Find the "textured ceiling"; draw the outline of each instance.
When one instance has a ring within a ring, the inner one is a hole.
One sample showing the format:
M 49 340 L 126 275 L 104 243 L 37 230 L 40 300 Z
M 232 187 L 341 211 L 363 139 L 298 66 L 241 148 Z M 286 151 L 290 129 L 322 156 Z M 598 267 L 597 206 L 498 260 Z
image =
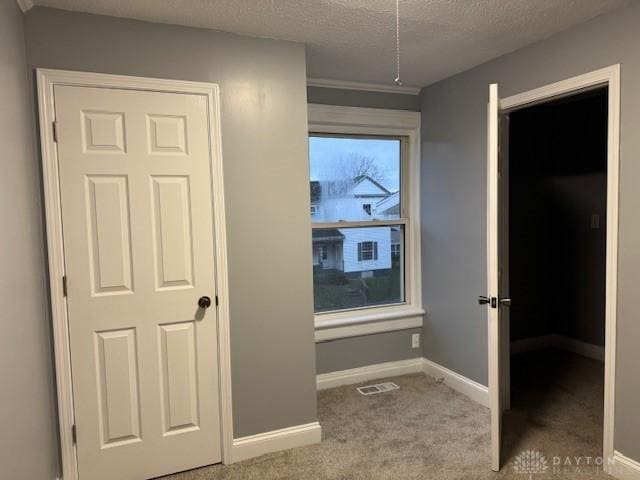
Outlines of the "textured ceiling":
M 392 84 L 395 76 L 395 0 L 35 0 L 36 5 L 165 23 L 209 28 L 242 34 L 304 42 L 307 46 L 307 71 L 309 77 L 383 84 Z M 630 3 L 636 0 L 400 0 L 401 24 L 402 76 L 405 86 L 424 86 L 546 37 L 601 14 Z

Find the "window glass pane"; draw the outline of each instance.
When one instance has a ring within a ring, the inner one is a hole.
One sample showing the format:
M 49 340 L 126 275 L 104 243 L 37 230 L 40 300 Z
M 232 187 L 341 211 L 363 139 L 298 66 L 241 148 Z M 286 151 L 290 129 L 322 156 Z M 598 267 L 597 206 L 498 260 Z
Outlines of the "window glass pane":
M 402 225 L 379 227 L 354 227 L 334 229 L 313 229 L 313 263 L 315 311 L 321 312 L 398 303 L 404 302 L 404 229 Z
M 400 187 L 401 139 L 349 137 L 310 136 L 309 141 L 311 209 L 313 222 L 362 221 L 396 219 L 400 218 Z

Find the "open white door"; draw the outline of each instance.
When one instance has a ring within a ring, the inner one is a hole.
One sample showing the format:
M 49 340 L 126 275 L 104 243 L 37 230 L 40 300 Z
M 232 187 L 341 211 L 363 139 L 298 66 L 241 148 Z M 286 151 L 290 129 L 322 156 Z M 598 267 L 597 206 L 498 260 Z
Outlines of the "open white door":
M 488 368 L 491 420 L 491 432 L 492 468 L 495 472 L 500 470 L 502 403 L 501 380 L 501 344 L 499 282 L 499 247 L 500 243 L 499 214 L 500 185 L 499 172 L 499 101 L 497 84 L 491 84 L 489 90 L 488 120 L 487 194 L 487 266 L 488 276 L 487 281 L 488 293 L 487 298 L 480 301 L 488 306 Z

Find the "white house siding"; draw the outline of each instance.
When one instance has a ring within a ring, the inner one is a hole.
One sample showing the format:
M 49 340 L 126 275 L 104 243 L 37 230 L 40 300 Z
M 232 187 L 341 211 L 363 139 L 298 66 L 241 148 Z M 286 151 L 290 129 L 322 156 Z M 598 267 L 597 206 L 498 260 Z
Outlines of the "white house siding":
M 370 220 L 374 217 L 366 213 L 363 207 L 366 204 L 371 205 L 371 212 L 375 213 L 376 205 L 390 193 L 384 190 L 368 179 L 364 179 L 352 187 L 349 191 L 339 195 L 333 196 L 329 193 L 332 188 L 328 182 L 321 183 L 321 190 L 320 199 L 313 204 L 317 207 L 316 214 L 311 217 L 314 222 L 334 222 L 342 220 L 349 221 L 359 221 Z
M 400 208 L 400 197 L 399 192 L 394 192 L 376 203 L 374 210 L 374 216 L 379 219 L 392 219 L 399 218 Z
M 368 178 L 364 178 L 351 187 L 347 192 L 340 193 L 339 185 L 328 182 L 321 182 L 311 187 L 313 197 L 315 191 L 317 195 L 312 204 L 317 208 L 312 216 L 312 222 L 364 221 L 387 218 L 383 211 L 398 206 L 399 198 L 399 193 L 391 193 Z M 365 228 L 343 228 L 338 230 L 345 238 L 343 242 L 321 242 L 314 238 L 313 261 L 314 266 L 318 267 L 321 263 L 319 257 L 319 246 L 323 244 L 328 245 L 328 259 L 322 263 L 322 269 L 338 269 L 346 273 L 373 272 L 392 268 L 391 249 L 392 236 L 390 227 L 367 227 Z M 378 258 L 374 260 L 358 262 L 358 243 L 368 241 L 377 242 Z M 371 207 L 371 215 L 367 214 L 363 206 L 368 203 Z M 396 213 L 390 218 L 398 218 Z M 375 209 L 382 205 L 384 209 Z
M 371 271 L 391 268 L 391 253 L 390 249 L 391 239 L 391 227 L 372 227 L 370 228 L 351 228 L 338 230 L 345 236 L 343 243 L 344 261 L 344 273 L 354 272 Z M 378 254 L 377 260 L 364 261 L 358 262 L 358 243 L 367 241 L 377 242 Z

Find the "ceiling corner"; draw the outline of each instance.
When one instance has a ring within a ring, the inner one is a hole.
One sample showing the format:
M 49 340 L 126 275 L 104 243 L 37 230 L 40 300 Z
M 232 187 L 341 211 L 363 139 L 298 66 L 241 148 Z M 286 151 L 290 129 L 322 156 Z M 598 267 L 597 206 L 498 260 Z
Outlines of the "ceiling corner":
M 16 2 L 19 7 L 23 13 L 25 13 L 31 9 L 32 7 L 33 9 L 34 4 L 33 0 L 16 0 Z

